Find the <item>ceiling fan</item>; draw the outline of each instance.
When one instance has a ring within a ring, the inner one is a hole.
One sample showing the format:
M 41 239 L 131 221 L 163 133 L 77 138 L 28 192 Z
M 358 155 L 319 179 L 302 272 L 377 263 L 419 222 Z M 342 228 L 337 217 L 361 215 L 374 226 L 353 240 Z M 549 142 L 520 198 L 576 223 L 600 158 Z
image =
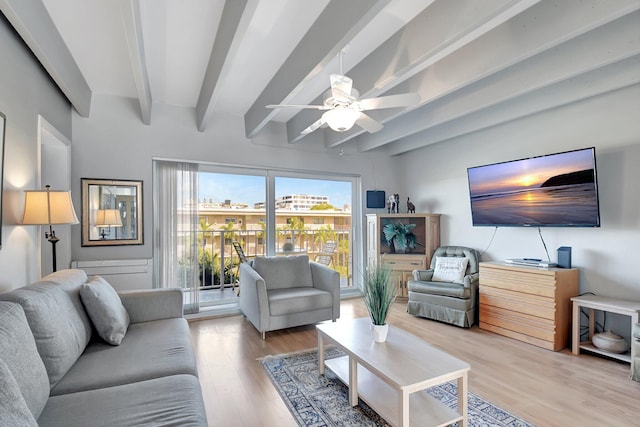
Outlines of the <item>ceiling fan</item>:
M 320 118 L 300 133 L 305 136 L 321 127 L 328 126 L 335 131 L 342 132 L 349 130 L 356 124 L 366 131 L 373 133 L 383 128 L 382 124 L 363 112 L 369 110 L 411 106 L 417 104 L 420 100 L 420 96 L 416 93 L 408 93 L 364 99 L 359 99 L 359 92 L 354 88 L 352 79 L 342 74 L 330 74 L 330 88 L 323 95 L 323 105 L 267 105 L 266 108 L 292 108 L 326 110 Z

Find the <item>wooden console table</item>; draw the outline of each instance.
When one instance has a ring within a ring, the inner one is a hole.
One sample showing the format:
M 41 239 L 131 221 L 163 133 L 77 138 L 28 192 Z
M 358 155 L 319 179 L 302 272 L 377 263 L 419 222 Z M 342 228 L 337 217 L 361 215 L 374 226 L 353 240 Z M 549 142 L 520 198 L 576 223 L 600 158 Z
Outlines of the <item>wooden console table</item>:
M 609 352 L 598 348 L 593 345 L 591 341 L 595 330 L 595 323 L 594 310 L 609 312 L 630 316 L 631 318 L 631 327 L 636 323 L 640 323 L 640 302 L 631 301 L 620 299 L 594 295 L 583 295 L 571 298 L 573 303 L 572 340 L 572 350 L 573 354 L 578 355 L 581 349 L 587 351 L 630 363 L 634 354 L 631 353 L 635 348 L 631 345 L 631 352 L 621 353 L 623 354 Z M 589 309 L 589 333 L 587 341 L 580 341 L 580 313 L 582 307 Z

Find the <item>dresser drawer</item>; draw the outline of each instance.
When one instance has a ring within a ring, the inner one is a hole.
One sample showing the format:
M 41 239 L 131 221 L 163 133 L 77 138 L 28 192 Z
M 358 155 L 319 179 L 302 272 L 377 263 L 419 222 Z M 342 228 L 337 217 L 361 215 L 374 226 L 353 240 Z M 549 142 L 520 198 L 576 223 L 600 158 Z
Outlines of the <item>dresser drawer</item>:
M 556 313 L 556 302 L 554 299 L 532 294 L 525 294 L 503 289 L 498 289 L 480 285 L 479 295 L 480 304 L 506 309 L 516 312 L 551 320 L 555 319 Z
M 538 295 L 553 298 L 555 295 L 556 284 L 555 275 L 542 274 L 535 272 L 529 273 L 525 271 L 516 276 L 510 271 L 483 267 L 481 264 L 480 271 L 480 285 L 488 286 L 501 289 L 516 291 L 520 293 Z
M 425 262 L 424 258 L 420 259 L 410 259 L 406 260 L 398 259 L 382 259 L 382 265 L 394 271 L 408 271 L 410 272 L 416 269 L 425 269 Z

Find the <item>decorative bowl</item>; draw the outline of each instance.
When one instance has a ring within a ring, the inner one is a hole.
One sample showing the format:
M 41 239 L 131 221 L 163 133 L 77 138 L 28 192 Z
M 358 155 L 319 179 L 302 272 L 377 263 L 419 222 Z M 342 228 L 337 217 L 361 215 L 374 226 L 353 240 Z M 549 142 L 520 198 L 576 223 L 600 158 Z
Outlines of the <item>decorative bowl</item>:
M 593 335 L 592 340 L 593 345 L 599 349 L 610 352 L 615 353 L 623 353 L 627 351 L 630 345 L 620 336 L 616 335 L 609 331 L 606 332 L 598 333 Z

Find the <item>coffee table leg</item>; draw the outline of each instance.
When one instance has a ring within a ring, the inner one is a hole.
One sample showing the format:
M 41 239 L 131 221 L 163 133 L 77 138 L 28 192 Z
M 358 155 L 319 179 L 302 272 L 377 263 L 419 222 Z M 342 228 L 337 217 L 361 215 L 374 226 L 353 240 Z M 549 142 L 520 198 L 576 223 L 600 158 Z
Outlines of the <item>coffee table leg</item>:
M 357 362 L 354 357 L 349 356 L 349 402 L 352 407 L 358 405 L 358 392 L 357 387 L 358 383 L 357 374 Z
M 318 339 L 318 370 L 320 375 L 324 375 L 325 370 L 324 359 L 325 359 L 324 344 L 323 334 L 318 329 L 317 333 Z
M 458 392 L 458 410 L 463 417 L 462 422 L 463 427 L 468 427 L 468 390 L 467 392 L 468 384 L 468 376 L 466 371 L 462 376 L 458 378 L 457 382 Z
M 409 393 L 405 390 L 400 390 L 398 394 L 398 407 L 399 421 L 398 426 L 401 427 L 409 426 L 409 415 L 410 411 L 409 404 Z

